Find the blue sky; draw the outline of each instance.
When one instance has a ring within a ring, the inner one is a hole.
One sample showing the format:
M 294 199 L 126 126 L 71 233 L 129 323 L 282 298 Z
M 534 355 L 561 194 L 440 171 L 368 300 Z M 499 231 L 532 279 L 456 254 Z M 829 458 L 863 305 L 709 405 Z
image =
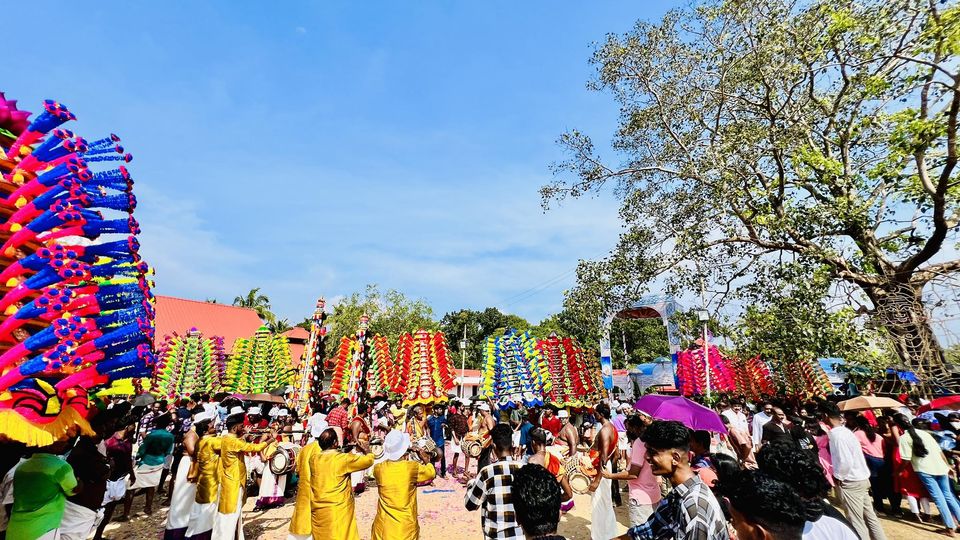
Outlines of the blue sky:
M 18 7 L 18 22 L 5 28 L 9 64 L 2 90 L 33 111 L 44 98 L 59 99 L 78 115 L 75 131 L 89 138 L 116 131 L 132 154 L 144 254 L 157 269 L 157 293 L 226 301 L 258 285 L 269 295 L 278 314 L 296 321 L 309 314 L 318 294 L 332 299 L 375 283 L 430 301 L 439 316 L 452 309 L 496 306 L 535 321 L 560 309 L 563 290 L 572 285 L 577 259 L 599 257 L 612 247 L 620 230 L 616 203 L 609 194 L 569 202 L 543 214 L 537 189 L 551 178 L 548 165 L 562 157 L 554 139 L 575 126 L 605 143 L 616 128 L 617 110 L 611 96 L 586 91 L 592 45 L 609 32 L 626 32 L 637 18 L 659 18 L 670 2 L 166 2 L 25 3 Z

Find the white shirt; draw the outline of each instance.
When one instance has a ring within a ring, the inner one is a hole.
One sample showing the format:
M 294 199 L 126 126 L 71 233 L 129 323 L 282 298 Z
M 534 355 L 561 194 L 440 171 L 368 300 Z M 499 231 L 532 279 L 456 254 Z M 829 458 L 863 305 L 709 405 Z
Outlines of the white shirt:
M 753 421 L 752 435 L 755 447 L 759 447 L 762 441 L 762 430 L 764 425 L 772 419 L 772 416 L 760 411 L 753 416 Z
M 804 526 L 802 536 L 802 540 L 860 540 L 855 532 L 842 522 L 834 518 L 824 515 L 814 522 L 807 521 Z
M 844 426 L 837 426 L 829 431 L 829 448 L 831 455 L 833 467 L 833 475 L 837 480 L 850 482 L 867 480 L 871 475 L 859 442 L 853 432 Z
M 721 413 L 729 420 L 731 427 L 741 430 L 745 432 L 749 432 L 749 426 L 746 415 L 742 412 L 737 413 L 732 409 L 727 409 Z

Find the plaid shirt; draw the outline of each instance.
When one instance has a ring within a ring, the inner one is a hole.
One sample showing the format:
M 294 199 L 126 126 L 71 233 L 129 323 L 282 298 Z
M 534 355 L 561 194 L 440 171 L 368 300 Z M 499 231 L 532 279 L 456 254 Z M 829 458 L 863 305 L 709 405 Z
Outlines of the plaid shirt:
M 522 467 L 522 463 L 509 457 L 483 468 L 468 486 L 465 498 L 465 508 L 470 511 L 482 508 L 481 524 L 485 538 L 501 540 L 525 540 L 525 535 L 516 520 L 514 507 L 512 501 L 512 475 Z
M 632 540 L 664 540 L 671 539 L 694 540 L 729 540 L 727 526 L 718 501 L 710 489 L 695 475 L 684 483 L 675 487 L 646 523 L 631 528 L 627 533 Z
M 345 432 L 347 431 L 350 422 L 348 418 L 347 410 L 339 405 L 329 411 L 326 420 L 330 427 L 340 427 Z

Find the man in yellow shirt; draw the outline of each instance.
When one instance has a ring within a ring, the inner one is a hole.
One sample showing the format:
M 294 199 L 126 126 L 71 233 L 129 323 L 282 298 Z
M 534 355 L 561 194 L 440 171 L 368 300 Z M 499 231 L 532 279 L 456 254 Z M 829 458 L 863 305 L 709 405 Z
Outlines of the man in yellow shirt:
M 312 418 L 309 425 L 311 440 L 302 449 L 297 458 L 297 467 L 298 483 L 294 510 L 289 529 L 288 540 L 308 540 L 312 538 L 312 520 L 311 515 L 312 493 L 312 485 L 310 467 L 310 460 L 321 451 L 317 439 L 329 426 L 323 418 Z
M 351 473 L 369 468 L 373 465 L 374 457 L 369 451 L 368 440 L 361 440 L 356 443 L 365 454 L 348 453 L 342 452 L 337 448 L 338 438 L 333 428 L 328 428 L 322 432 L 317 441 L 321 451 L 313 455 L 309 461 L 309 469 L 311 493 L 312 531 L 314 539 L 343 540 L 360 540 L 355 517 L 354 497 L 350 479 Z
M 262 452 L 268 445 L 270 440 L 276 437 L 276 433 L 265 433 L 261 442 L 252 443 L 242 440 L 245 433 L 244 414 L 229 415 L 226 420 L 227 434 L 212 443 L 212 448 L 219 452 L 218 473 L 220 487 L 218 509 L 213 530 L 213 538 L 220 540 L 232 540 L 236 538 L 243 540 L 242 521 L 241 517 L 247 474 L 243 453 Z
M 211 538 L 217 511 L 219 484 L 218 466 L 219 460 L 219 453 L 215 448 L 219 448 L 219 437 L 215 436 L 216 430 L 212 420 L 206 432 L 200 440 L 197 446 L 197 475 L 195 479 L 187 478 L 192 482 L 196 482 L 196 493 L 189 519 L 186 534 L 186 538 Z
M 434 479 L 436 475 L 435 467 L 430 463 L 431 454 L 422 449 L 418 450 L 421 462 L 406 460 L 411 443 L 410 435 L 393 429 L 384 440 L 384 460 L 373 468 L 379 492 L 378 508 L 371 532 L 371 540 L 419 540 L 418 507 L 416 493 L 417 485 Z

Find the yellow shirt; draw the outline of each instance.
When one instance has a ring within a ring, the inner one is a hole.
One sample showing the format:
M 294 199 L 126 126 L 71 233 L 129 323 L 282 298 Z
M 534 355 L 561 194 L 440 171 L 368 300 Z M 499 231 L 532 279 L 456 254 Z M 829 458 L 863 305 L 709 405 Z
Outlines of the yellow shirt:
M 200 440 L 197 450 L 198 473 L 197 486 L 195 501 L 200 504 L 209 504 L 216 500 L 219 486 L 218 471 L 219 456 L 214 447 L 218 445 L 219 437 L 207 436 Z
M 311 513 L 311 479 L 309 463 L 312 457 L 320 451 L 317 441 L 312 441 L 302 449 L 297 458 L 297 474 L 299 478 L 293 514 L 290 525 L 290 534 L 305 536 L 312 534 Z
M 212 446 L 219 452 L 218 473 L 220 484 L 220 496 L 218 506 L 218 512 L 224 514 L 231 514 L 237 511 L 237 505 L 242 489 L 245 485 L 247 476 L 243 453 L 261 452 L 269 443 L 248 443 L 229 433 Z
M 371 530 L 371 540 L 415 540 L 419 538 L 418 510 L 416 492 L 418 483 L 430 481 L 436 476 L 435 467 L 431 464 L 424 465 L 413 461 L 386 461 L 378 464 L 373 468 L 379 492 L 378 510 Z
M 355 518 L 355 512 L 353 492 L 350 480 L 350 473 L 366 469 L 373 465 L 374 459 L 372 454 L 362 455 L 350 453 L 343 453 L 338 450 L 333 449 L 315 453 L 310 459 L 312 531 L 313 537 L 334 540 L 360 540 Z

